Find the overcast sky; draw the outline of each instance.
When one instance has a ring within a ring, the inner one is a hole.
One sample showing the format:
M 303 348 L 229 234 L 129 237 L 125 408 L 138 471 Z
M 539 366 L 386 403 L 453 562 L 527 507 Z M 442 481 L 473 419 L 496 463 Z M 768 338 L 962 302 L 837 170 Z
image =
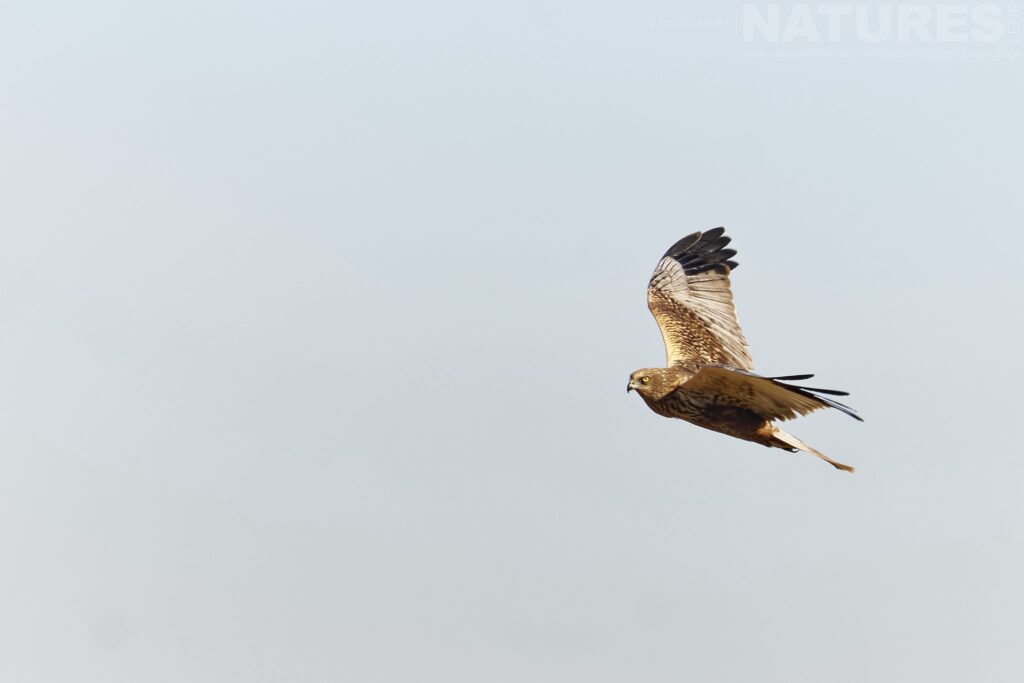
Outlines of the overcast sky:
M 749 17 L 738 3 L 379 3 L 279 2 L 73 3 L 11 3 L 0 14 L 0 543 L 0 679 L 22 683 L 538 681 L 648 682 L 1023 681 L 1024 459 L 1020 445 L 1024 78 L 1019 9 L 993 4 L 986 13 L 892 19 L 908 35 L 875 42 L 854 23 L 861 5 L 836 20 L 788 5 Z M 865 424 L 830 410 L 786 428 L 859 472 L 848 476 L 807 455 L 767 449 L 657 416 L 623 389 L 631 370 L 663 363 L 664 350 L 645 303 L 646 281 L 663 250 L 686 232 L 725 225 L 739 252 L 733 290 L 758 369 L 771 374 L 816 373 L 815 385 L 849 390 Z

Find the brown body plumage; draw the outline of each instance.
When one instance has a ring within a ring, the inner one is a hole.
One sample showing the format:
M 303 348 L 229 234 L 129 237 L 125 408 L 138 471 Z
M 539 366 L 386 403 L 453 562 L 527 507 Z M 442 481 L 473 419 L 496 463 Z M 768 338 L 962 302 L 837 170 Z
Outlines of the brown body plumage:
M 705 428 L 771 447 L 808 452 L 843 470 L 853 472 L 853 468 L 833 460 L 774 425 L 775 420 L 786 420 L 830 406 L 860 420 L 854 410 L 826 396 L 845 395 L 845 392 L 794 386 L 786 381 L 809 379 L 812 375 L 765 378 L 752 372 L 753 366 L 746 341 L 737 320 L 728 275 L 738 264 L 733 260 L 735 250 L 725 248 L 730 242 L 722 227 L 686 236 L 666 251 L 648 285 L 648 304 L 660 327 L 665 343 L 668 367 L 641 369 L 631 374 L 627 391 L 636 390 L 653 411 L 666 417 L 679 418 Z

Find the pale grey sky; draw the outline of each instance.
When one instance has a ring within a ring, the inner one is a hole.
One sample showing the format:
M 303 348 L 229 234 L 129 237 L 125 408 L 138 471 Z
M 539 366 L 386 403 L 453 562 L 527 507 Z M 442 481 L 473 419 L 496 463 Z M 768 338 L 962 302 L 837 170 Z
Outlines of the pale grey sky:
M 837 44 L 743 42 L 740 3 L 375 3 L 277 2 L 73 3 L 9 3 L 0 17 L 0 294 L 0 451 L 0 680 L 30 683 L 365 681 L 1015 682 L 1024 679 L 1020 649 L 1024 562 L 1021 419 L 1023 63 L 1009 5 L 1000 42 L 868 44 L 850 28 Z M 740 255 L 733 288 L 759 370 L 778 374 L 816 372 L 818 385 L 849 390 L 864 425 L 833 411 L 792 423 L 790 431 L 860 471 L 846 476 L 809 456 L 773 451 L 658 417 L 622 389 L 631 370 L 663 361 L 660 336 L 645 307 L 644 285 L 662 250 L 685 233 L 725 224 Z

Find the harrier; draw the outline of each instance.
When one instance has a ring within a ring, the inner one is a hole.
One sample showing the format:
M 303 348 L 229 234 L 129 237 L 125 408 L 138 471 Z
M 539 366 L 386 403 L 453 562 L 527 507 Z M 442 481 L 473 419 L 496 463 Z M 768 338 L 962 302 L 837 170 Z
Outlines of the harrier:
M 721 227 L 705 232 L 694 232 L 675 243 L 662 257 L 648 285 L 648 303 L 662 333 L 667 355 L 667 368 L 643 368 L 631 373 L 627 392 L 635 390 L 655 413 L 766 446 L 810 453 L 843 471 L 854 472 L 854 468 L 833 460 L 776 426 L 775 422 L 787 420 L 831 406 L 862 422 L 854 410 L 828 396 L 846 396 L 847 392 L 798 386 L 788 382 L 810 379 L 812 374 L 766 377 L 754 373 L 748 346 L 736 316 L 728 275 L 739 265 L 733 259 L 737 251 L 725 248 L 731 240 Z

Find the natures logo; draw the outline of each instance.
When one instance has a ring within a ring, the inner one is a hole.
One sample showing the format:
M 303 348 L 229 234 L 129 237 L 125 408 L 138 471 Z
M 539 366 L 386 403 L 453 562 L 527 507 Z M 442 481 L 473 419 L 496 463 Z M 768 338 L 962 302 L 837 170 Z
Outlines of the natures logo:
M 1007 37 L 1020 39 L 1020 6 L 951 4 L 935 5 L 913 4 L 824 4 L 818 5 L 802 4 L 790 6 L 744 4 L 741 9 L 740 26 L 742 39 L 747 42 L 766 43 L 837 43 L 847 41 L 878 44 L 886 43 L 919 44 L 995 43 Z

